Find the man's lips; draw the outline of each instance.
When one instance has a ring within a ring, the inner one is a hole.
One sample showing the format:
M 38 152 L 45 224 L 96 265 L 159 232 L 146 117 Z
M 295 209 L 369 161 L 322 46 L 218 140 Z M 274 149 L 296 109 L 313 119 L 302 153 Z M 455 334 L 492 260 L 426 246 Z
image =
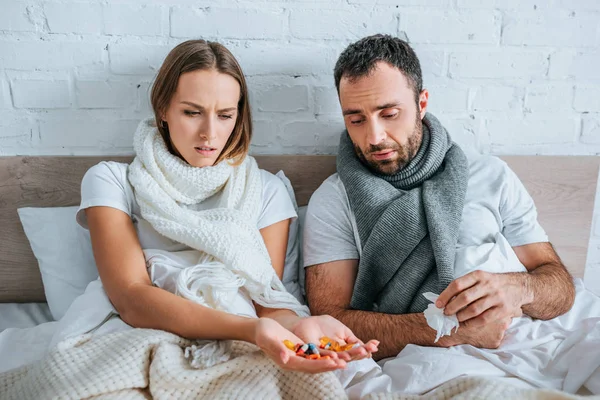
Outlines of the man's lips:
M 372 157 L 377 160 L 384 160 L 389 158 L 393 156 L 393 153 L 394 155 L 396 151 L 391 149 L 383 151 L 372 153 L 371 152 Z

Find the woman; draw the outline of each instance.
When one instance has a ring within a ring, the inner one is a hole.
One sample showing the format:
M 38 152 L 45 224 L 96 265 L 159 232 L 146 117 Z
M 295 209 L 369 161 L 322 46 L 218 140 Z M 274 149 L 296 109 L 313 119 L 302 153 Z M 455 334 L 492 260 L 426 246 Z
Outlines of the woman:
M 95 257 L 104 290 L 123 321 L 134 327 L 160 329 L 188 338 L 203 339 L 242 340 L 256 344 L 276 363 L 283 368 L 315 373 L 345 368 L 346 361 L 368 357 L 377 349 L 377 341 L 372 341 L 347 352 L 330 354 L 331 360 L 307 360 L 297 356 L 283 345 L 285 338 L 295 342 L 317 342 L 322 335 L 350 343 L 360 342 L 349 329 L 329 316 L 308 317 L 308 311 L 281 285 L 290 220 L 296 215 L 284 186 L 274 175 L 259 169 L 248 153 L 252 130 L 247 86 L 241 69 L 233 55 L 221 44 L 199 40 L 183 42 L 173 49 L 164 61 L 152 89 L 151 99 L 155 120 L 142 121 L 134 137 L 135 159 L 131 165 L 103 162 L 89 169 L 82 183 L 82 201 L 78 216 L 79 224 L 89 228 Z M 159 258 L 163 264 L 182 264 L 190 254 L 197 259 L 188 265 L 195 265 L 170 283 L 171 291 L 154 286 L 146 265 Z

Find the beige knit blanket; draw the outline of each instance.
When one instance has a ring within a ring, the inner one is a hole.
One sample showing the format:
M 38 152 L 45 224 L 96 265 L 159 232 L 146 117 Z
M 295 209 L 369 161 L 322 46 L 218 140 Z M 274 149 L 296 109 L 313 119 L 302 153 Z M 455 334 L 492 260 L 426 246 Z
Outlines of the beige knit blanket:
M 347 397 L 339 381 L 332 372 L 313 375 L 281 370 L 256 347 L 244 342 L 234 342 L 231 360 L 206 369 L 193 369 L 184 355 L 184 349 L 194 342 L 166 332 L 146 329 L 132 329 L 93 338 L 89 334 L 62 342 L 40 362 L 0 374 L 0 400 L 45 399 L 185 399 L 343 399 Z M 382 394 L 370 394 L 365 398 L 373 400 L 394 399 L 400 400 L 493 399 L 551 399 L 556 400 L 579 399 L 583 397 L 547 390 L 529 390 L 508 386 L 502 382 L 470 377 L 466 377 L 453 380 L 424 395 Z
M 333 372 L 315 375 L 281 370 L 256 347 L 244 342 L 233 342 L 231 360 L 206 369 L 193 369 L 184 355 L 184 348 L 195 343 L 166 332 L 146 329 L 133 329 L 96 337 L 86 335 L 62 342 L 41 361 L 0 375 L 0 400 L 45 399 L 199 399 L 328 399 L 347 398 L 343 389 Z

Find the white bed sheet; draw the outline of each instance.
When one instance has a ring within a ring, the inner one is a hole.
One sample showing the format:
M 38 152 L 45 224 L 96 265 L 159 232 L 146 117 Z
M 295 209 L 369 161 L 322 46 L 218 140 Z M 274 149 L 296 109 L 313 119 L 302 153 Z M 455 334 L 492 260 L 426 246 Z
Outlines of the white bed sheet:
M 0 332 L 1 332 L 8 328 L 29 328 L 47 322 L 53 321 L 53 318 L 51 314 L 47 303 L 0 303 Z
M 53 319 L 48 307 L 47 303 L 0 303 L 0 373 L 41 359 L 46 354 L 57 324 Z

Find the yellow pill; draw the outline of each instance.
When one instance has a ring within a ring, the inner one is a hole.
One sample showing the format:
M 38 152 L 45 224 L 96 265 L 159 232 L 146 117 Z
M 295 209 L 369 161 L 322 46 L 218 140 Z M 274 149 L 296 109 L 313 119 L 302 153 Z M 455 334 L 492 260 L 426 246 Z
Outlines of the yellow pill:
M 284 340 L 283 342 L 285 346 L 289 349 L 293 351 L 295 351 L 295 345 L 289 340 Z

